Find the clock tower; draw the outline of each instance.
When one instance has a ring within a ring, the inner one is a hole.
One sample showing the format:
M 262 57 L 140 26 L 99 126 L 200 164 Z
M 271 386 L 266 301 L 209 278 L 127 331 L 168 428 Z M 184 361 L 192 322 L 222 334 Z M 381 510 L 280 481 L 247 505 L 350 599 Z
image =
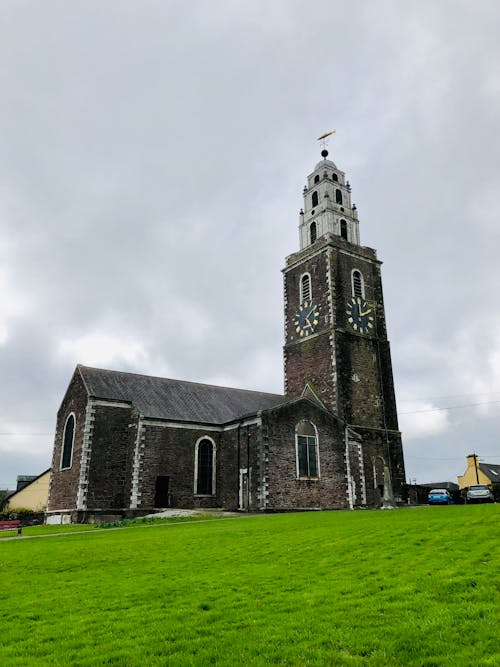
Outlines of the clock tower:
M 284 277 L 285 344 L 284 349 L 285 393 L 291 397 L 309 393 L 345 423 L 347 476 L 354 478 L 349 469 L 357 466 L 358 489 L 352 489 L 352 505 L 373 505 L 391 495 L 391 486 L 396 499 L 402 497 L 405 480 L 401 435 L 398 426 L 389 342 L 387 336 L 381 277 L 381 263 L 374 249 L 361 246 L 357 210 L 351 199 L 351 187 L 343 172 L 329 158 L 327 149 L 321 152 L 322 158 L 309 176 L 303 191 L 304 205 L 299 214 L 300 250 L 286 258 Z

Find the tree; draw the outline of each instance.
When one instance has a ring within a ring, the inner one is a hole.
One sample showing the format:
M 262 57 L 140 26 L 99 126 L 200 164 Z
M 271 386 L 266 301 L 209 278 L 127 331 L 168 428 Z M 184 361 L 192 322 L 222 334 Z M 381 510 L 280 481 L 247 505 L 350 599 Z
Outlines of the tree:
M 0 511 L 2 511 L 6 503 L 9 493 L 10 492 L 6 489 L 0 489 Z

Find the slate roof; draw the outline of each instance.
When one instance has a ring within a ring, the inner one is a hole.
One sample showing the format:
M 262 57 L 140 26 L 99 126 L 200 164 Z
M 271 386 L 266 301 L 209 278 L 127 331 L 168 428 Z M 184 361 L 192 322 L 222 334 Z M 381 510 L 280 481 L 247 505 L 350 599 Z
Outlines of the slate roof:
M 481 471 L 493 482 L 500 482 L 500 465 L 485 463 L 479 463 L 478 466 Z
M 224 387 L 109 370 L 98 369 L 79 365 L 78 369 L 81 375 L 89 395 L 94 398 L 114 401 L 129 402 L 135 406 L 144 417 L 156 419 L 205 424 L 224 424 L 282 404 L 290 400 L 282 395 Z
M 448 481 L 444 482 L 422 483 L 417 485 L 424 488 L 441 489 L 446 489 L 450 491 L 454 490 L 458 490 L 459 488 L 458 484 L 451 482 Z

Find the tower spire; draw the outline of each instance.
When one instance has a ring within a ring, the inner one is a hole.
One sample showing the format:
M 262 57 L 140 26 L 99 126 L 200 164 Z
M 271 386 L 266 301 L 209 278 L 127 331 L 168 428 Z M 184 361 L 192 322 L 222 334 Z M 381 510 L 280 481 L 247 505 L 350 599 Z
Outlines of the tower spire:
M 323 148 L 321 152 L 322 160 L 316 164 L 314 170 L 307 178 L 307 182 L 303 192 L 304 203 L 299 215 L 299 226 L 300 246 L 301 250 L 313 244 L 319 239 L 329 235 L 339 236 L 353 245 L 360 245 L 359 226 L 357 211 L 351 199 L 351 188 L 349 182 L 345 178 L 345 173 L 337 167 L 331 159 L 327 159 L 329 154 L 326 147 L 329 137 L 335 133 L 335 129 L 317 137 Z

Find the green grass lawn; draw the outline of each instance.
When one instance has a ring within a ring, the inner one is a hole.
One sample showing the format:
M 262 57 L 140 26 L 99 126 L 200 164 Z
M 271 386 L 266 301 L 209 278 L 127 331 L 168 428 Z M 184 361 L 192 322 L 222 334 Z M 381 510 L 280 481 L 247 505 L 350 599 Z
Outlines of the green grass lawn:
M 158 525 L 170 523 L 178 523 L 198 521 L 216 520 L 222 518 L 218 514 L 206 512 L 206 513 L 201 512 L 195 515 L 187 517 L 167 517 L 155 519 L 142 518 L 142 519 L 118 521 L 106 524 L 64 524 L 46 525 L 24 526 L 22 529 L 22 536 L 38 536 L 72 532 L 79 532 L 91 530 L 100 530 L 104 528 L 111 528 L 125 524 L 134 524 L 135 527 Z M 11 538 L 17 536 L 17 528 L 10 530 L 4 530 L 0 532 L 0 540 L 3 538 Z
M 0 665 L 269 665 L 500 665 L 499 598 L 499 507 L 494 505 L 423 508 L 388 511 L 330 512 L 264 516 L 100 531 L 38 539 L 0 541 Z

